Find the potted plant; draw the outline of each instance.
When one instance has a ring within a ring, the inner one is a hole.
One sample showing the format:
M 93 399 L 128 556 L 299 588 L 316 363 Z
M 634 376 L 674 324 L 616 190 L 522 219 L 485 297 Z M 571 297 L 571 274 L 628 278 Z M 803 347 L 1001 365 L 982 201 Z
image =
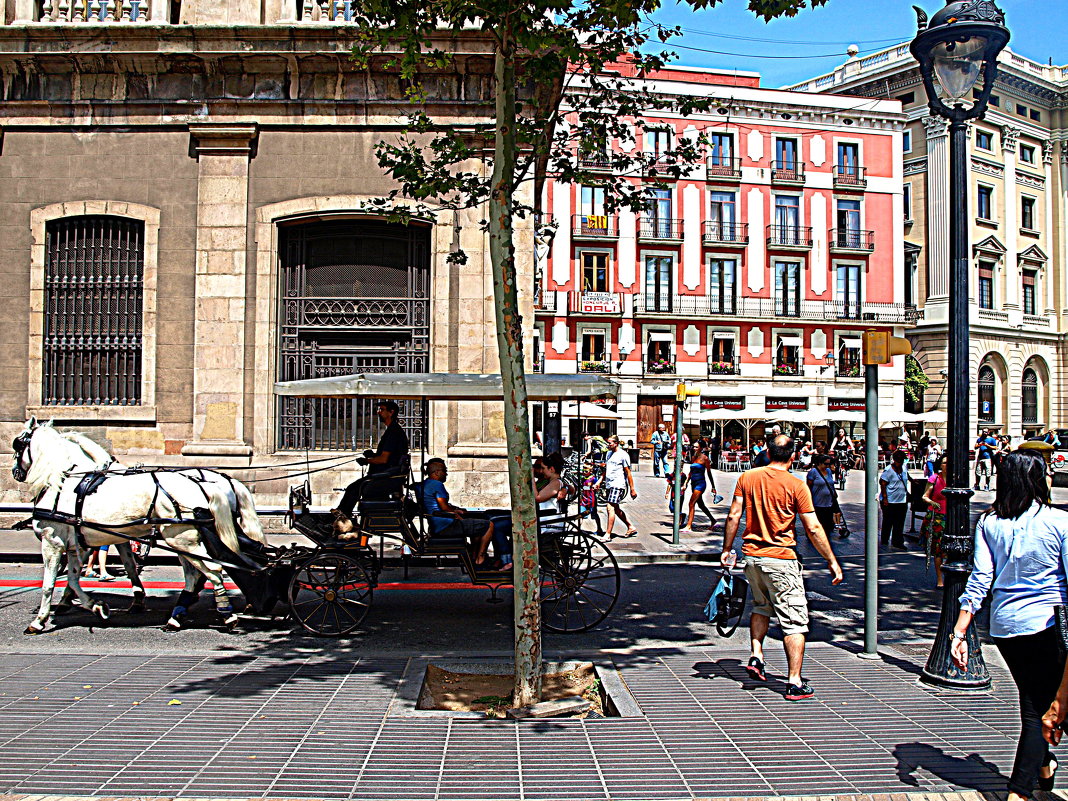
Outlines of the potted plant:
M 860 376 L 860 365 L 852 365 L 841 369 L 838 373 L 839 377 L 850 377 L 854 378 Z
M 711 374 L 724 375 L 729 375 L 735 373 L 735 365 L 731 362 L 721 361 L 709 362 L 709 371 Z
M 580 370 L 583 372 L 608 372 L 608 362 L 601 360 L 585 360 L 580 363 Z

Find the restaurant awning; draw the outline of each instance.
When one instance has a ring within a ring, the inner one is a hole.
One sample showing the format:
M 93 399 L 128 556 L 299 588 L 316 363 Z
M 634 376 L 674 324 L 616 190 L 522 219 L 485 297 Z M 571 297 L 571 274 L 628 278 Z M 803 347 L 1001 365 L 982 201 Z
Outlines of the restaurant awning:
M 564 415 L 571 416 L 576 416 L 583 419 L 596 420 L 616 420 L 621 417 L 620 413 L 604 406 L 586 401 L 573 402 L 565 403 L 562 410 Z
M 859 338 L 844 337 L 839 341 L 843 347 L 860 349 L 862 346 L 862 340 Z
M 274 391 L 277 395 L 304 397 L 369 397 L 397 399 L 460 400 L 503 400 L 503 386 L 500 374 L 432 373 L 374 373 L 370 374 L 355 374 L 274 383 Z M 552 400 L 564 398 L 587 399 L 598 397 L 616 397 L 619 389 L 617 382 L 599 375 L 539 374 L 527 374 L 526 381 L 529 400 Z
M 803 347 L 802 337 L 794 335 L 790 336 L 780 336 L 778 339 L 779 344 L 789 347 Z
M 650 331 L 648 334 L 648 341 L 652 342 L 656 341 L 669 342 L 674 342 L 674 336 L 671 332 L 665 331 Z

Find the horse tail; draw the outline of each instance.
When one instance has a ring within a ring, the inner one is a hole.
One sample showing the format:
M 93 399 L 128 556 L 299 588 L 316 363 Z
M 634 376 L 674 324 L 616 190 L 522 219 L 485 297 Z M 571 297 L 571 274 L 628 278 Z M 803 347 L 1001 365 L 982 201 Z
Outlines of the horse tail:
M 244 535 L 263 544 L 267 544 L 267 539 L 257 514 L 253 497 L 251 493 L 245 485 L 238 481 L 231 478 L 230 483 L 236 499 L 239 524 Z
M 233 510 L 225 491 L 211 484 L 205 483 L 200 485 L 208 497 L 208 505 L 213 517 L 217 534 L 224 545 L 235 554 L 240 554 L 240 545 L 237 531 L 234 524 Z

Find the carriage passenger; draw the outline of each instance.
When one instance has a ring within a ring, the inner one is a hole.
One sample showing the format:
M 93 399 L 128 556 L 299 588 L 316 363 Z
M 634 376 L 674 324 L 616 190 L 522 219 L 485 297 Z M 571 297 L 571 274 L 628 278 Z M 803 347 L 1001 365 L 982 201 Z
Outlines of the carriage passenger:
M 424 508 L 431 517 L 432 535 L 462 536 L 472 541 L 472 555 L 476 568 L 483 568 L 491 566 L 487 562 L 487 550 L 493 538 L 494 525 L 491 520 L 468 517 L 466 509 L 451 504 L 449 492 L 445 486 L 448 470 L 443 460 L 435 459 L 428 461 L 425 467 L 427 478 L 422 484 L 422 497 Z

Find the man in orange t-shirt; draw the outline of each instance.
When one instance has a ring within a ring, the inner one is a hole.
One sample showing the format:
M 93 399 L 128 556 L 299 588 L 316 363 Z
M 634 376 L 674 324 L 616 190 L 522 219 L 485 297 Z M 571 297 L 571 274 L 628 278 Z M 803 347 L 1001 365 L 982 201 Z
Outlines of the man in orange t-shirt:
M 771 615 L 777 617 L 783 633 L 788 663 L 788 687 L 784 698 L 794 701 L 813 697 L 814 691 L 801 677 L 808 621 L 808 609 L 801 569 L 796 552 L 795 519 L 800 516 L 810 542 L 827 561 L 836 585 L 842 581 L 843 575 L 824 530 L 816 517 L 811 494 L 805 483 L 788 472 L 794 452 L 794 441 L 786 435 L 778 435 L 768 445 L 769 466 L 748 470 L 739 478 L 726 527 L 721 563 L 726 569 L 736 564 L 736 556 L 732 549 L 744 508 L 746 519 L 742 552 L 746 559 L 745 574 L 751 588 L 754 604 L 750 625 L 752 654 L 747 666 L 748 674 L 761 681 L 766 681 L 763 646 Z

